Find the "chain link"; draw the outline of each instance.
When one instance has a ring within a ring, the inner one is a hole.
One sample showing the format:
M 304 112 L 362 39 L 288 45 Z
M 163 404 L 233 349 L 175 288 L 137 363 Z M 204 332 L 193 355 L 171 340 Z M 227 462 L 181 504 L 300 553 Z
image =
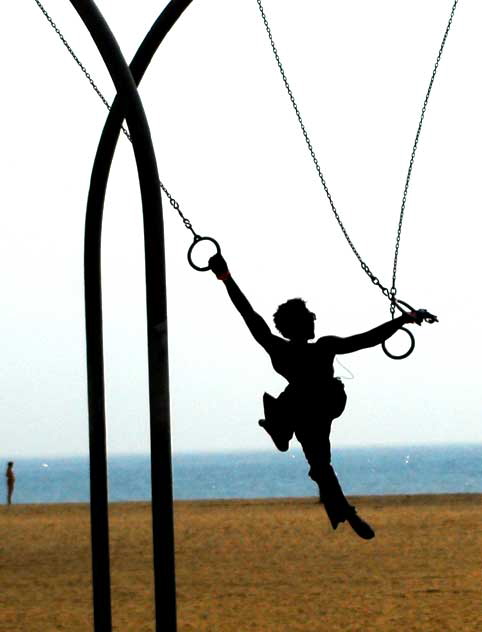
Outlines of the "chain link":
M 402 203 L 397 232 L 394 257 L 392 280 L 392 287 L 389 289 L 382 284 L 378 277 L 374 275 L 355 247 L 346 229 L 336 208 L 331 194 L 328 188 L 303 120 L 283 67 L 261 0 L 257 0 L 259 11 L 269 39 L 272 51 L 284 84 L 318 175 L 336 220 L 346 240 L 359 262 L 362 269 L 367 275 L 375 286 L 379 287 L 382 292 L 390 301 L 390 310 L 393 318 L 395 312 L 396 278 L 402 228 L 408 190 L 417 148 L 424 118 L 429 98 L 445 44 L 453 19 L 458 0 L 453 4 L 448 23 L 436 61 L 424 102 L 412 152 L 403 194 Z
M 81 70 L 95 92 L 109 111 L 111 110 L 111 106 L 106 99 L 98 87 L 85 67 L 81 62 L 53 20 L 39 0 L 33 0 L 37 5 L 70 54 Z M 186 218 L 182 212 L 179 204 L 176 200 L 170 193 L 164 184 L 159 179 L 159 186 L 166 196 L 174 210 L 178 213 L 185 227 L 192 232 L 194 238 L 199 239 L 199 235 L 195 231 L 189 219 Z M 126 138 L 132 143 L 132 139 L 129 132 L 126 127 L 122 126 L 121 129 Z

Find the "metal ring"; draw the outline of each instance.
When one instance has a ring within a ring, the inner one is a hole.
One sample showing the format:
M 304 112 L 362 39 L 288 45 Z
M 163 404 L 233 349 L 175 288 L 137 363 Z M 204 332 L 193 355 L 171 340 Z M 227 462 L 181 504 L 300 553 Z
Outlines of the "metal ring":
M 411 331 L 405 327 L 401 327 L 399 331 L 405 331 L 409 335 L 410 339 L 410 347 L 406 352 L 401 355 L 396 355 L 388 351 L 386 347 L 385 340 L 382 344 L 382 348 L 384 352 L 389 358 L 399 360 L 404 359 L 409 356 L 412 352 L 415 346 L 415 338 Z
M 392 302 L 396 307 L 402 314 L 407 313 L 401 306 L 402 304 L 409 311 L 416 311 L 411 305 L 404 301 L 400 299 L 395 298 Z
M 217 241 L 210 237 L 200 237 L 196 235 L 193 242 L 189 248 L 187 256 L 189 264 L 197 271 L 206 271 L 210 269 L 209 264 L 204 267 L 199 266 L 194 263 L 192 259 L 192 252 L 195 246 L 202 241 L 207 241 L 211 242 L 215 245 L 216 249 L 216 254 L 220 254 L 221 250 L 219 245 Z

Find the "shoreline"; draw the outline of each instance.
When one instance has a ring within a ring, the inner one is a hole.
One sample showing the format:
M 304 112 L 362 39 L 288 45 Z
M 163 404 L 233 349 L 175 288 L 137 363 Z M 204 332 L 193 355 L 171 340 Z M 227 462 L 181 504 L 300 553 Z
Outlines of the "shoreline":
M 383 500 L 383 504 L 392 505 L 399 505 L 402 499 L 411 504 L 436 504 L 448 501 L 456 502 L 472 499 L 482 501 L 482 492 L 433 492 L 429 493 L 416 493 L 353 495 L 347 494 L 347 498 L 353 502 L 361 501 L 370 504 Z M 317 503 L 317 496 L 293 496 L 238 498 L 209 498 L 187 499 L 174 499 L 173 503 L 174 507 L 192 504 L 208 505 L 238 504 L 253 505 L 262 504 L 273 505 L 286 503 L 295 504 Z M 86 501 L 39 502 L 17 503 L 13 500 L 11 507 L 38 507 L 45 506 L 49 507 L 82 506 L 89 507 L 90 503 Z M 150 505 L 150 500 L 121 500 L 109 501 L 109 506 Z M 3 507 L 8 507 L 4 502 Z
M 350 496 L 423 494 L 482 493 L 482 482 L 479 465 L 482 460 L 482 446 L 430 447 L 421 449 L 393 447 L 374 450 L 366 448 L 334 449 L 333 464 L 345 493 Z M 224 453 L 179 455 L 173 459 L 172 477 L 174 499 L 179 500 L 226 499 L 285 497 L 306 497 L 317 493 L 316 485 L 307 476 L 307 464 L 301 451 L 292 448 L 290 456 L 273 451 L 245 452 L 228 455 Z M 25 504 L 36 503 L 89 502 L 89 462 L 87 457 L 72 460 L 62 458 L 46 462 L 41 458 L 26 461 L 18 460 L 17 482 L 13 501 Z M 149 500 L 151 492 L 150 480 L 151 470 L 148 456 L 129 455 L 109 457 L 109 499 L 116 502 Z

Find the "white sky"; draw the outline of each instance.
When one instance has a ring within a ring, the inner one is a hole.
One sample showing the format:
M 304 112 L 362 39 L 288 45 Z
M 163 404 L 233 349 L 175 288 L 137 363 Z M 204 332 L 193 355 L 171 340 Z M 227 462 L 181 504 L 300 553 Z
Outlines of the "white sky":
M 255 308 L 269 321 L 279 302 L 301 295 L 318 315 L 317 334 L 351 335 L 389 319 L 388 302 L 365 276 L 337 226 L 313 166 L 273 58 L 255 0 L 194 0 L 159 50 L 140 90 L 153 136 L 161 177 L 198 232 L 218 238 L 235 277 Z M 0 51 L 3 63 L 0 262 L 2 272 L 0 442 L 3 460 L 28 455 L 82 454 L 88 452 L 83 286 L 83 225 L 92 161 L 107 113 L 32 0 L 9 3 L 0 26 Z M 479 0 L 460 0 L 429 104 L 410 187 L 399 262 L 398 293 L 401 298 L 439 314 L 441 324 L 415 329 L 417 349 L 405 362 L 390 361 L 379 348 L 341 358 L 356 377 L 346 383 L 350 403 L 333 430 L 333 445 L 481 442 L 480 283 L 482 88 L 480 77 L 482 6 Z M 263 0 L 277 46 L 334 201 L 359 252 L 385 285 L 390 285 L 394 242 L 405 178 L 420 111 L 453 0 L 297 0 Z M 277 394 L 285 387 L 229 302 L 222 285 L 209 273 L 194 272 L 185 259 L 191 236 L 165 202 L 173 451 L 270 449 L 269 437 L 258 428 L 264 390 Z M 104 220 L 103 269 L 108 438 L 110 453 L 148 451 L 147 374 L 141 204 L 131 146 L 121 138 L 112 169 Z M 148 0 L 129 3 L 99 0 L 98 4 L 129 60 L 165 3 Z M 46 8 L 110 102 L 114 93 L 107 71 L 80 19 L 67 0 L 45 0 Z

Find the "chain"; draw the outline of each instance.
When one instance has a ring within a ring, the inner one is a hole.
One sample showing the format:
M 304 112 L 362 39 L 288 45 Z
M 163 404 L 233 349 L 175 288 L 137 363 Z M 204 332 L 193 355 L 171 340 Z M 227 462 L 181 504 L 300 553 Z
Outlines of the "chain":
M 391 301 L 390 310 L 393 318 L 395 311 L 396 281 L 397 269 L 402 227 L 410 179 L 422 126 L 431 91 L 447 37 L 451 26 L 458 0 L 454 1 L 449 20 L 435 64 L 423 106 L 415 140 L 411 155 L 409 167 L 404 189 L 395 247 L 392 281 L 392 286 L 390 290 L 382 284 L 377 276 L 373 274 L 369 267 L 364 261 L 355 247 L 346 229 L 336 208 L 331 194 L 328 188 L 310 139 L 305 126 L 298 106 L 290 86 L 276 46 L 272 34 L 271 29 L 262 4 L 261 0 L 256 0 L 270 43 L 274 57 L 293 108 L 297 118 L 304 138 L 318 175 L 336 220 L 346 240 L 359 262 L 363 271 L 367 274 L 374 285 L 380 288 L 381 292 Z
M 109 111 L 111 110 L 111 106 L 106 99 L 92 78 L 90 74 L 75 53 L 53 20 L 39 0 L 33 0 L 37 5 L 70 54 L 81 70 L 95 92 Z M 164 184 L 159 179 L 159 186 L 166 196 L 174 210 L 178 213 L 185 227 L 192 232 L 195 239 L 201 238 L 195 231 L 189 219 L 186 218 L 182 212 L 179 204 L 176 200 L 170 193 Z M 121 129 L 126 138 L 132 143 L 132 139 L 129 132 L 123 125 Z
M 273 53 L 286 89 L 320 180 L 336 220 L 346 240 L 361 266 L 374 285 L 379 287 L 382 292 L 391 302 L 390 309 L 393 317 L 395 311 L 396 279 L 398 260 L 402 229 L 409 185 L 418 144 L 426 109 L 442 54 L 452 23 L 458 0 L 454 1 L 445 33 L 438 54 L 422 109 L 421 115 L 412 151 L 404 189 L 396 239 L 391 290 L 384 286 L 362 258 L 352 241 L 335 206 L 332 196 L 329 190 L 296 101 L 288 81 L 273 38 L 271 31 L 261 0 L 257 0 L 258 7 L 267 32 Z M 39 0 L 33 0 L 37 5 L 89 82 L 92 88 L 110 112 L 110 105 L 53 20 Z M 199 238 L 190 221 L 182 212 L 179 204 L 160 179 L 159 186 L 168 199 L 172 207 L 179 215 L 185 227 L 193 233 L 195 240 Z M 126 127 L 122 126 L 122 132 L 132 144 L 132 139 Z
M 39 0 L 33 0 L 37 5 L 66 48 L 70 54 L 82 71 L 88 80 L 94 90 L 107 108 L 110 110 L 110 105 L 104 97 L 96 85 L 91 76 L 83 65 L 70 46 L 55 23 L 50 16 Z
M 392 278 L 392 289 L 391 287 L 392 296 L 396 295 L 396 280 L 398 260 L 402 228 L 406 204 L 409 185 L 416 153 L 423 123 L 429 99 L 446 41 L 451 27 L 458 1 L 459 0 L 455 0 L 451 10 L 448 22 L 436 60 L 422 108 L 419 122 L 411 155 L 404 188 L 395 245 Z M 393 318 L 395 311 L 395 305 L 392 301 L 390 309 Z
M 351 249 L 360 263 L 363 270 L 369 277 L 375 285 L 379 286 L 385 296 L 390 297 L 390 293 L 388 289 L 383 286 L 364 261 L 354 245 L 346 229 L 336 208 L 331 194 L 329 190 L 318 160 L 314 150 L 296 101 L 288 81 L 273 38 L 272 34 L 261 0 L 256 0 L 270 41 L 272 50 L 285 86 L 311 156 L 323 188 L 327 197 L 333 213 L 340 228 Z

